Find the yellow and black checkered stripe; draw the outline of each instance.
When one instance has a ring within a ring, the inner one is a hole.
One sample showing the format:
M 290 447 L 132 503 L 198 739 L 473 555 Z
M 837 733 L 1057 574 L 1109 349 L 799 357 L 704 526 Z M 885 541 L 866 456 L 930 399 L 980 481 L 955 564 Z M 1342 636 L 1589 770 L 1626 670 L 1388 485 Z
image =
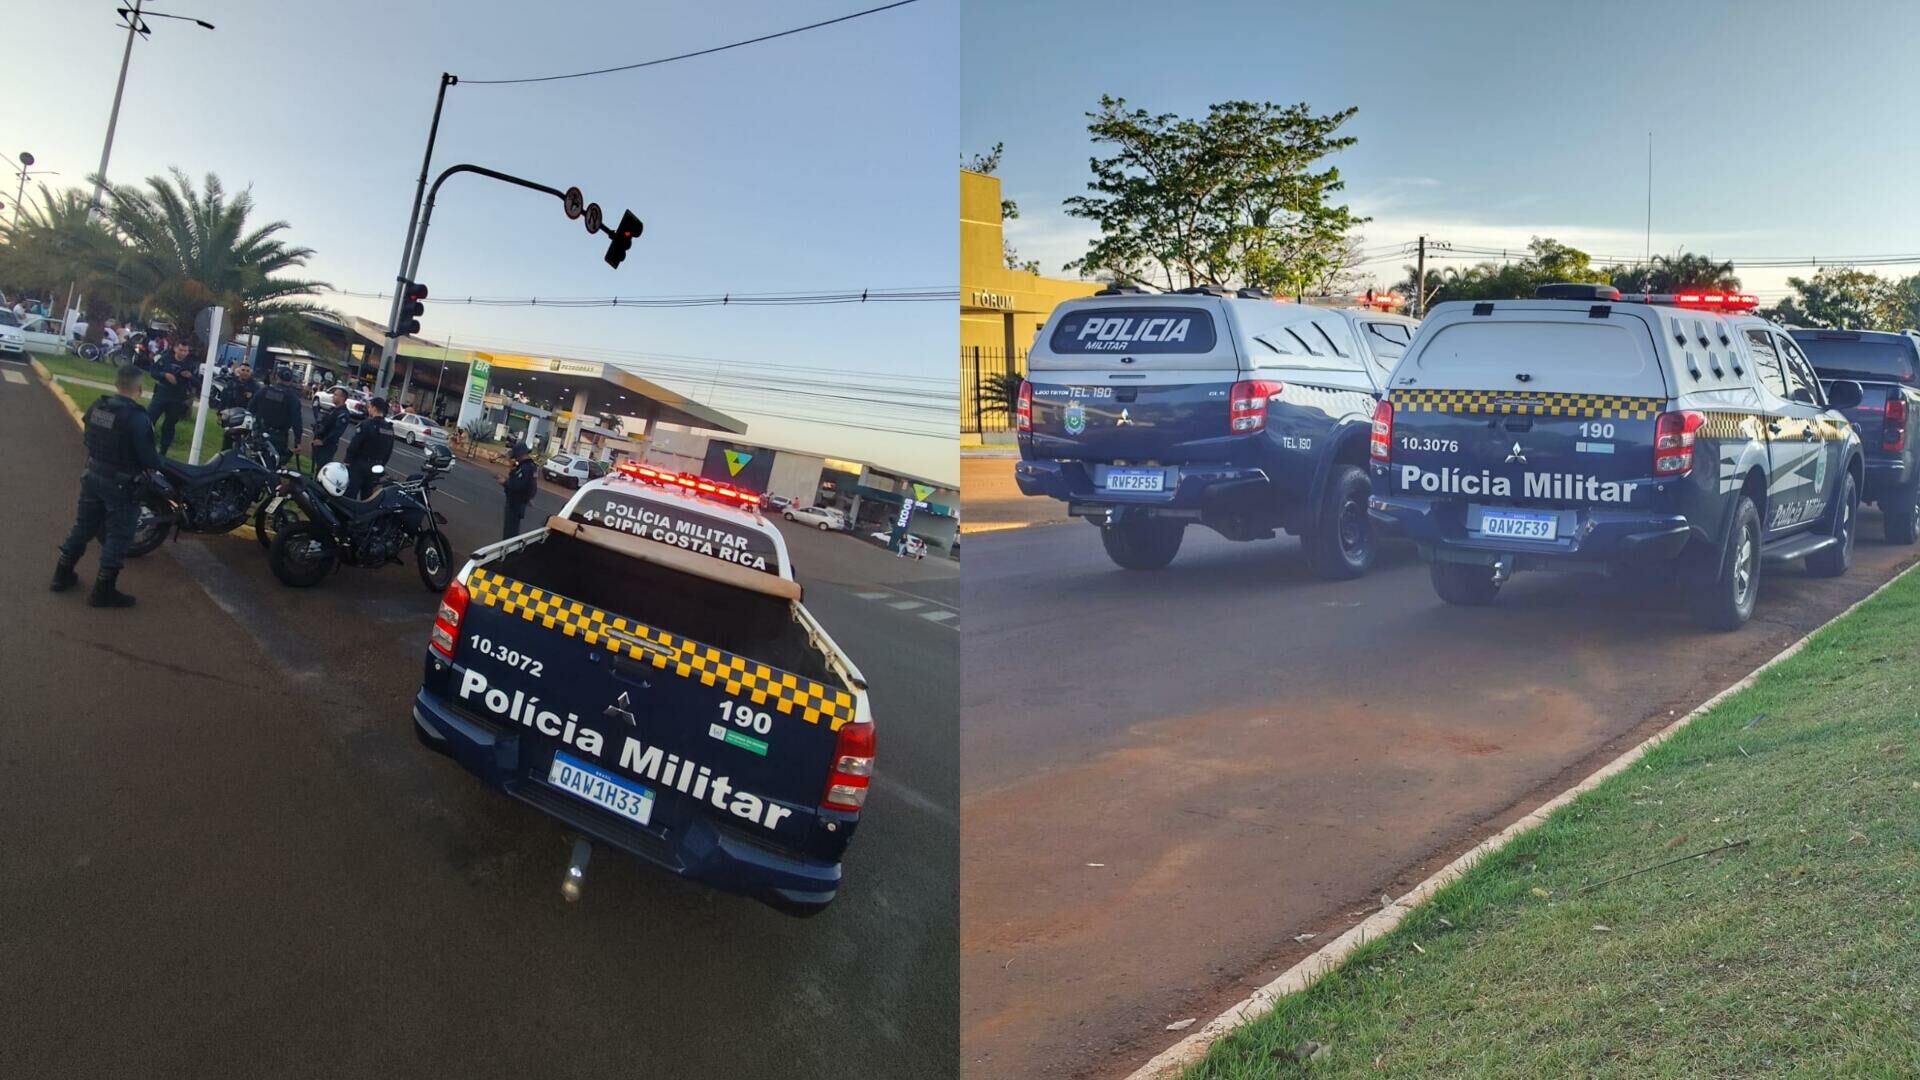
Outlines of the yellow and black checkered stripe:
M 697 678 L 704 686 L 723 686 L 728 694 L 745 694 L 754 705 L 770 705 L 780 713 L 800 716 L 810 724 L 826 723 L 833 732 L 854 719 L 854 698 L 848 692 L 625 618 L 504 576 L 476 568 L 466 582 L 471 600 L 584 641 L 686 678 Z
M 1396 411 L 1571 417 L 1589 419 L 1651 419 L 1666 406 L 1666 399 L 1609 395 L 1472 390 L 1424 389 L 1399 389 L 1391 392 L 1390 399 Z
M 1710 439 L 1749 440 L 1761 438 L 1762 415 L 1751 413 L 1725 412 L 1708 412 L 1704 423 L 1697 433 L 1699 437 Z

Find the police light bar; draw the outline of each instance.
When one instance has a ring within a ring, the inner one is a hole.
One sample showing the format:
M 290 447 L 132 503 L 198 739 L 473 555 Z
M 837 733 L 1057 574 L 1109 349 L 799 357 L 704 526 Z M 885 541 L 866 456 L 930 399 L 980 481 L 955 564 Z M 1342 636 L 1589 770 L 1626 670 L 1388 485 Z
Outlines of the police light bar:
M 1758 307 L 1758 298 L 1753 294 L 1736 292 L 1702 291 L 1689 291 L 1670 294 L 1625 294 L 1620 297 L 1621 302 L 1663 305 L 1727 313 L 1734 312 L 1752 311 Z
M 761 495 L 729 484 L 717 482 L 687 473 L 674 473 L 631 462 L 623 462 L 616 468 L 623 474 L 646 483 L 668 488 L 677 488 L 694 494 L 757 509 L 761 503 Z

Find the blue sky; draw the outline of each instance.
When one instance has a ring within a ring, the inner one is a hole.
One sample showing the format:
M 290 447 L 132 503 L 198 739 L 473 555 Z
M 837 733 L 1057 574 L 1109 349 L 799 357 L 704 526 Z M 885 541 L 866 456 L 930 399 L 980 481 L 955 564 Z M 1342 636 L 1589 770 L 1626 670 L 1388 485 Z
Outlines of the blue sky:
M 770 43 L 636 72 L 530 86 L 456 86 L 448 93 L 435 167 L 469 161 L 584 191 L 614 220 L 631 206 L 647 229 L 618 272 L 601 262 L 606 241 L 590 239 L 545 196 L 466 177 L 445 186 L 419 275 L 438 296 L 624 296 L 954 285 L 957 263 L 955 200 L 958 0 L 922 2 Z M 151 39 L 137 42 L 108 174 L 121 183 L 177 166 L 252 189 L 260 214 L 292 223 L 291 240 L 317 249 L 310 274 L 347 290 L 391 289 L 440 71 L 473 79 L 573 72 L 707 47 L 873 7 L 876 0 L 747 0 L 681 4 L 503 2 L 159 0 L 155 9 L 208 19 L 217 31 L 156 19 Z M 749 438 L 875 460 L 939 479 L 957 479 L 953 305 L 929 303 L 765 309 L 578 310 L 427 308 L 424 337 L 556 353 L 614 349 L 670 359 L 630 365 L 702 397 L 712 361 L 725 361 L 712 403 L 750 421 Z M 0 153 L 33 152 L 52 183 L 79 183 L 97 164 L 123 41 L 111 0 L 9 0 L 7 64 L 0 66 Z M 945 395 L 945 411 L 777 397 L 750 387 L 748 363 L 831 369 L 859 394 L 867 372 L 898 377 Z M 942 438 L 910 437 L 834 426 L 834 419 L 941 432 Z M 384 321 L 386 302 L 331 297 L 336 309 Z M 818 418 L 805 424 L 751 413 L 752 407 Z
M 1003 188 L 1022 208 L 1008 238 L 1050 274 L 1084 250 L 1090 229 L 1059 211 L 1062 198 L 1081 193 L 1089 176 L 1084 114 L 1107 92 L 1156 113 L 1202 114 L 1210 103 L 1238 98 L 1309 103 L 1320 113 L 1358 106 L 1344 131 L 1360 141 L 1337 157 L 1352 208 L 1375 219 L 1362 229 L 1369 250 L 1428 235 L 1463 245 L 1522 248 L 1532 235 L 1551 236 L 1595 253 L 1637 255 L 1645 248 L 1648 132 L 1654 138 L 1652 247 L 1739 256 L 1822 256 L 1920 252 L 1920 215 L 1913 211 L 1920 154 L 1913 109 L 1914 42 L 1920 39 L 1920 3 L 1618 3 L 1213 3 L 1200 7 L 1118 2 L 1091 8 L 967 0 L 962 15 L 962 147 L 970 153 L 1004 141 Z M 1743 283 L 1771 301 L 1804 269 L 1743 271 Z M 1372 265 L 1384 284 L 1401 279 L 1403 259 Z M 1915 265 L 1881 269 L 1896 276 L 1920 271 Z

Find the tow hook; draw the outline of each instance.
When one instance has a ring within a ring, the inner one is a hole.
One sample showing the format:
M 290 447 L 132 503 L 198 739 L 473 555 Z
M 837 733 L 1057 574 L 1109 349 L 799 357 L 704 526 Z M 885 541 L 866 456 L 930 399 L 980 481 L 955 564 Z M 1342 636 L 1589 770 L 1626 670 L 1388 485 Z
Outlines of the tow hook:
M 1493 564 L 1492 573 L 1492 582 L 1497 585 L 1502 584 L 1512 576 L 1514 558 L 1510 555 L 1502 555 L 1497 557 Z
M 561 888 L 563 898 L 568 902 L 577 902 L 580 898 L 584 881 L 584 873 L 591 856 L 591 845 L 585 837 L 577 837 L 574 842 L 569 863 L 564 876 Z

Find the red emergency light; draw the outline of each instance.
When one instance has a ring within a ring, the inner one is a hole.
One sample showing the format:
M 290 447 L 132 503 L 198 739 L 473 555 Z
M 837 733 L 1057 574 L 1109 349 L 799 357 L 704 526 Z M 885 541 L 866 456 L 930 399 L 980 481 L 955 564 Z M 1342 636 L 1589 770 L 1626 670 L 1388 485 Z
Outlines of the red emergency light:
M 1757 308 L 1759 303 L 1757 296 L 1748 293 L 1712 291 L 1688 291 L 1672 294 L 1622 294 L 1620 302 L 1654 304 L 1726 313 L 1733 313 L 1751 311 Z
M 623 474 L 646 483 L 685 490 L 700 496 L 739 504 L 746 507 L 758 509 L 762 500 L 761 495 L 729 484 L 714 481 L 686 473 L 673 473 L 632 462 L 623 462 L 616 468 Z

